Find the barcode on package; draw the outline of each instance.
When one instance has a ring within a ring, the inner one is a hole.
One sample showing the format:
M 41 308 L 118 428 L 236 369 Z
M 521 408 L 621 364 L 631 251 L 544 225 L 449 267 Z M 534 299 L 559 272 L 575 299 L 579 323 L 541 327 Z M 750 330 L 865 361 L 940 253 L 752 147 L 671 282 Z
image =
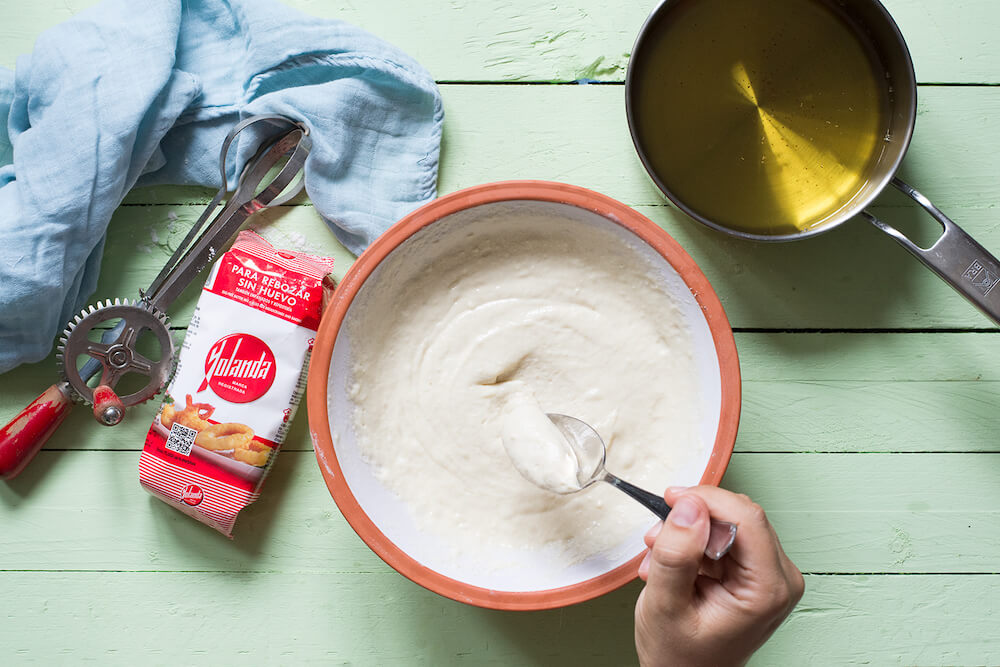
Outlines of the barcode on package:
M 172 425 L 169 436 L 165 444 L 165 448 L 186 456 L 189 456 L 196 436 L 199 431 L 175 422 Z

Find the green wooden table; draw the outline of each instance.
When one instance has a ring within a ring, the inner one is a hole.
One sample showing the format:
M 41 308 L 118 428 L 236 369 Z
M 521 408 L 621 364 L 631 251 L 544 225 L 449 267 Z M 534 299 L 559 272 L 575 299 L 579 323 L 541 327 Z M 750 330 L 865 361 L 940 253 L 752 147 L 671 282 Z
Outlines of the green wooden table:
M 744 378 L 742 426 L 724 486 L 750 494 L 767 509 L 791 557 L 806 574 L 807 592 L 796 611 L 754 660 L 754 664 L 1000 665 L 1000 335 L 988 321 L 888 239 L 858 220 L 823 236 L 789 245 L 760 245 L 734 240 L 701 228 L 664 202 L 641 168 L 627 133 L 622 82 L 632 42 L 651 1 L 379 2 L 295 0 L 305 12 L 351 21 L 402 47 L 426 65 L 441 85 L 447 114 L 439 185 L 442 193 L 493 180 L 535 178 L 565 181 L 601 191 L 636 208 L 669 231 L 699 263 L 717 290 L 736 331 Z M 314 460 L 302 409 L 260 501 L 241 517 L 231 542 L 147 495 L 137 484 L 137 455 L 155 406 L 146 404 L 115 429 L 101 429 L 84 409 L 77 410 L 23 475 L 0 489 L 0 664 L 94 661 L 103 664 L 475 664 L 616 665 L 634 662 L 632 607 L 640 586 L 634 584 L 589 603 L 546 613 L 504 613 L 472 608 L 428 593 L 387 568 L 354 534 L 331 501 Z M 995 0 L 885 0 L 909 42 L 921 86 L 916 134 L 901 173 L 990 249 L 1000 253 L 1000 39 L 1000 7 Z M 113 219 L 99 287 L 93 299 L 132 295 L 150 280 L 210 194 L 200 189 L 158 188 L 133 192 Z M 92 3 L 88 0 L 39 0 L 4 4 L 0 28 L 0 64 L 11 66 L 40 32 Z M 338 256 L 341 275 L 351 262 L 306 201 L 261 215 L 254 225 L 279 246 L 321 249 Z M 0 376 L 0 418 L 6 420 L 55 378 L 51 359 Z M 932 237 L 935 226 L 898 195 L 886 194 L 876 207 L 888 220 Z M 190 292 L 174 308 L 173 323 L 183 329 L 195 302 Z

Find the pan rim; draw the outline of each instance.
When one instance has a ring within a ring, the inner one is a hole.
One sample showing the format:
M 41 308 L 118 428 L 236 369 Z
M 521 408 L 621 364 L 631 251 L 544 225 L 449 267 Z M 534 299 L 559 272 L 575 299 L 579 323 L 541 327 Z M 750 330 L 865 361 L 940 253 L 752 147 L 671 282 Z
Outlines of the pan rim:
M 880 0 L 856 0 L 872 5 L 892 36 L 904 64 L 903 69 L 904 83 L 910 92 L 906 100 L 898 100 L 895 110 L 906 109 L 900 133 L 893 140 L 901 140 L 893 158 L 880 168 L 876 185 L 865 190 L 865 186 L 824 222 L 794 233 L 782 234 L 759 234 L 733 229 L 697 212 L 690 207 L 667 186 L 656 172 L 639 139 L 634 98 L 636 71 L 651 31 L 670 8 L 684 0 L 660 0 L 644 21 L 633 44 L 625 79 L 625 104 L 627 121 L 634 148 L 647 174 L 659 190 L 674 206 L 699 223 L 727 235 L 748 240 L 769 243 L 782 243 L 813 237 L 838 227 L 858 215 L 882 193 L 896 175 L 909 148 L 915 127 L 917 104 L 917 83 L 910 51 L 897 24 Z

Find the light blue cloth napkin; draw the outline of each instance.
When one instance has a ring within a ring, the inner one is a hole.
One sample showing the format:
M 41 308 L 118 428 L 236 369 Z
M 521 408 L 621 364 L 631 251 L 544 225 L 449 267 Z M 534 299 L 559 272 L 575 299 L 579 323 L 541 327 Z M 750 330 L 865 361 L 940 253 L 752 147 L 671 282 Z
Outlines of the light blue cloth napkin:
M 40 35 L 32 54 L 18 58 L 14 74 L 0 67 L 0 119 L 7 118 L 6 134 L 0 126 L 0 372 L 47 356 L 55 336 L 95 290 L 107 223 L 127 192 L 136 184 L 197 184 L 219 187 L 218 154 L 225 134 L 240 119 L 257 113 L 279 113 L 302 121 L 309 126 L 314 145 L 305 166 L 305 190 L 345 247 L 357 254 L 394 221 L 435 196 L 443 109 L 438 90 L 426 70 L 399 50 L 349 24 L 306 16 L 270 0 L 159 0 L 152 2 L 109 0 Z M 230 167 L 230 184 L 257 147 L 252 136 L 241 141 Z

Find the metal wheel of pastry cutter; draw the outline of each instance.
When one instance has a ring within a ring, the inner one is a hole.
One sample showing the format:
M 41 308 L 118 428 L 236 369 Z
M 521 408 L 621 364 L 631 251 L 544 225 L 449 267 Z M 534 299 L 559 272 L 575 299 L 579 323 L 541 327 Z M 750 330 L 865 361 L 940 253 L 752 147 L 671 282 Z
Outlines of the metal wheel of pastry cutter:
M 171 304 L 209 263 L 219 256 L 248 217 L 261 210 L 287 202 L 304 188 L 303 168 L 312 144 L 307 127 L 281 115 L 259 115 L 247 118 L 232 128 L 223 144 L 220 156 L 221 187 L 148 288 L 141 292 L 139 301 L 118 300 L 100 303 L 84 310 L 69 324 L 61 337 L 58 362 L 63 381 L 52 386 L 0 431 L 0 477 L 11 478 L 19 472 L 69 412 L 67 408 L 72 400 L 93 405 L 95 418 L 105 426 L 120 423 L 126 407 L 148 400 L 165 387 L 174 367 L 174 348 L 165 314 Z M 277 126 L 280 131 L 265 139 L 238 177 L 236 187 L 220 211 L 208 222 L 229 192 L 226 162 L 230 147 L 241 131 L 261 123 Z M 161 349 L 156 362 L 134 347 L 142 332 L 149 331 Z M 136 374 L 147 378 L 143 387 L 119 397 L 114 390 L 123 377 Z M 89 334 L 112 320 L 118 320 L 117 325 L 105 331 L 97 343 Z
M 72 321 L 62 335 L 59 343 L 57 361 L 62 378 L 70 385 L 78 402 L 94 404 L 95 389 L 88 385 L 89 377 L 84 377 L 77 369 L 77 360 L 84 356 L 96 360 L 101 371 L 98 386 L 116 387 L 125 375 L 134 374 L 146 377 L 145 385 L 129 394 L 116 393 L 123 406 L 131 406 L 145 401 L 156 395 L 168 380 L 173 365 L 174 347 L 166 316 L 155 309 L 116 299 L 114 302 L 99 303 L 84 310 Z M 118 319 L 121 324 L 111 330 L 120 332 L 112 342 L 95 342 L 90 336 L 99 326 Z M 156 361 L 137 351 L 136 346 L 141 334 L 146 331 L 151 332 L 157 344 Z M 101 416 L 106 423 L 121 421 L 122 414 L 113 413 Z

